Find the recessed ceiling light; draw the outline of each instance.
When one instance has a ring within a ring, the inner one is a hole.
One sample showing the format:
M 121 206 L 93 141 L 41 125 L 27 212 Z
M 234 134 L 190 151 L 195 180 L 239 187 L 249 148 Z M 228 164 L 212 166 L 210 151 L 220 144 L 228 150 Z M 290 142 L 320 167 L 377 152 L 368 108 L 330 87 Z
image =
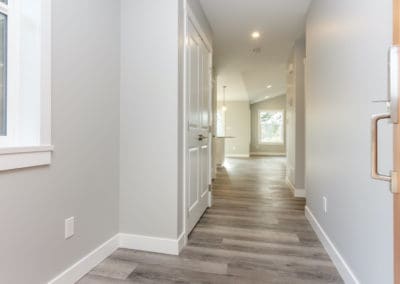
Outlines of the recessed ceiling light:
M 270 89 L 272 88 L 272 85 L 267 85 L 267 88 Z
M 256 31 L 254 31 L 253 33 L 252 31 L 251 37 L 254 39 L 258 39 L 260 36 L 260 32 Z

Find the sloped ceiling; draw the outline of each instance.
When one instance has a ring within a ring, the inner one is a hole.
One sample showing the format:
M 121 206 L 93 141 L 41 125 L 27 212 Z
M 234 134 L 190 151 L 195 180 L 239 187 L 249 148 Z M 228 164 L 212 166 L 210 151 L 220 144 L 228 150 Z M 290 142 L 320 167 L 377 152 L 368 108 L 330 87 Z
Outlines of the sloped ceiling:
M 226 100 L 248 100 L 252 102 L 282 94 L 286 92 L 286 65 L 295 40 L 304 34 L 306 14 L 311 0 L 200 0 L 203 9 L 211 25 L 214 35 L 214 65 L 216 69 L 219 89 L 217 95 L 221 98 L 223 85 L 228 86 Z M 258 31 L 262 34 L 258 40 L 252 39 L 251 35 L 252 31 Z M 266 89 L 269 84 L 272 88 Z

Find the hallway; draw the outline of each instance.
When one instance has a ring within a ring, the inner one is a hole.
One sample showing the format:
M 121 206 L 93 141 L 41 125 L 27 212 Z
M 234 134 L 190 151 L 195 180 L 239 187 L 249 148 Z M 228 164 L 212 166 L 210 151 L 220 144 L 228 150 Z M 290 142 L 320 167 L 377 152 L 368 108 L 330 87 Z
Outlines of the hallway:
M 225 168 L 218 171 L 213 190 L 213 207 L 208 209 L 190 236 L 188 244 L 179 256 L 173 256 L 122 249 L 118 250 L 78 282 L 82 284 L 107 283 L 302 283 L 306 284 L 342 283 L 340 276 L 304 216 L 305 199 L 295 198 L 285 184 L 285 159 L 279 157 L 245 159 L 228 159 Z

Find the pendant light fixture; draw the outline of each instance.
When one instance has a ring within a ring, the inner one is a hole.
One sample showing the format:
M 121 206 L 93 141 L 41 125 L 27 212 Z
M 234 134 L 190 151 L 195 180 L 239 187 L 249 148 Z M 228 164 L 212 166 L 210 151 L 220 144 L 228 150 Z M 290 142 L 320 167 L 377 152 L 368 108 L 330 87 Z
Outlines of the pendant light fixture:
M 226 90 L 227 86 L 223 86 L 223 102 L 222 111 L 225 112 L 227 111 L 226 102 Z

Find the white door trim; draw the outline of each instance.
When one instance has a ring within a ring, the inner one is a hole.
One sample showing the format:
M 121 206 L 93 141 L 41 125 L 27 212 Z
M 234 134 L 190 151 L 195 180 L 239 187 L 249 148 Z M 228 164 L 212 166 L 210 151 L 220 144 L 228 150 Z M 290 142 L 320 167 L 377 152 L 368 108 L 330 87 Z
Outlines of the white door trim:
M 183 94 L 182 98 L 183 126 L 183 146 L 181 150 L 183 159 L 182 166 L 182 179 L 183 195 L 182 200 L 183 204 L 182 208 L 183 224 L 183 242 L 185 246 L 188 238 L 187 225 L 187 220 L 186 199 L 188 194 L 187 181 L 186 177 L 187 173 L 186 169 L 187 163 L 187 150 L 186 152 L 188 135 L 187 130 L 188 126 L 187 103 L 187 47 L 188 25 L 189 21 L 191 22 L 199 34 L 210 54 L 210 67 L 214 63 L 212 62 L 213 52 L 211 41 L 207 36 L 198 20 L 186 0 L 183 0 L 183 31 L 185 40 L 184 41 L 183 60 L 181 64 L 183 64 L 181 69 L 183 73 Z M 211 173 L 212 171 L 211 167 L 212 155 L 212 139 L 208 139 L 209 147 L 209 172 L 210 184 L 212 177 Z M 212 99 L 212 85 L 209 87 L 210 97 Z M 209 199 L 208 201 L 210 207 L 211 205 L 211 194 L 209 194 Z M 209 123 L 212 124 L 212 118 L 210 113 Z M 212 80 L 212 72 L 211 74 L 211 78 Z M 209 103 L 211 104 L 211 99 Z M 212 84 L 211 80 L 210 84 Z M 210 108 L 211 112 L 212 108 Z

